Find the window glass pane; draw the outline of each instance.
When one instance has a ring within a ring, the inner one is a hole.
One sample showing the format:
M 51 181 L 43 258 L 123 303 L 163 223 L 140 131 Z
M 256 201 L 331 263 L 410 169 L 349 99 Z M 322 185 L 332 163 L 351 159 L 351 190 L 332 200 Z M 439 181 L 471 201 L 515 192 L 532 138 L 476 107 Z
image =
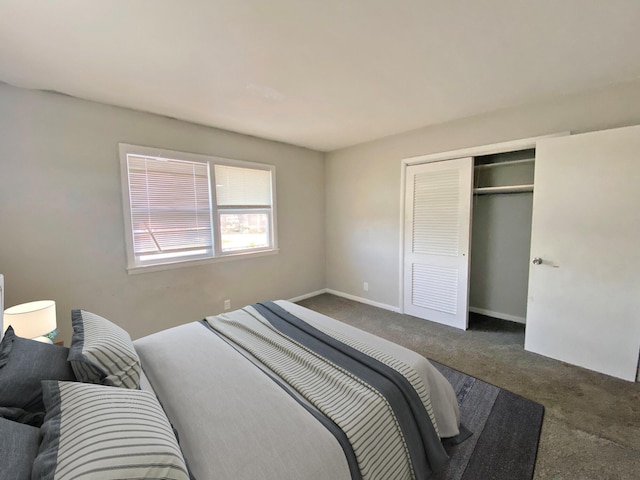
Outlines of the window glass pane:
M 223 252 L 252 249 L 257 248 L 266 248 L 270 247 L 269 212 L 262 213 L 222 213 L 219 215 L 221 232 L 221 247 Z
M 216 187 L 216 197 L 218 206 L 271 206 L 271 172 L 268 170 L 234 167 L 225 165 L 215 165 Z
M 128 155 L 129 190 L 134 251 L 137 262 L 167 261 L 172 259 L 203 255 L 212 251 L 212 239 L 209 172 L 207 163 L 203 163 L 161 159 L 134 155 Z

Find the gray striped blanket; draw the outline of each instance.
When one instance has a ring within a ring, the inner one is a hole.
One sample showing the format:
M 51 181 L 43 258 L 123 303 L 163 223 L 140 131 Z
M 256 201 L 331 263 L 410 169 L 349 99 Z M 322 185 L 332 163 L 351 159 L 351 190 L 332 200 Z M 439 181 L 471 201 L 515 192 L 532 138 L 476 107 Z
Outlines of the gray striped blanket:
M 424 479 L 444 465 L 448 459 L 440 441 L 427 388 L 413 368 L 352 338 L 329 331 L 321 331 L 296 317 L 271 301 L 243 309 L 251 315 L 240 322 L 232 316 L 221 315 L 205 318 L 208 326 L 230 343 L 259 362 L 283 388 L 290 389 L 318 414 L 342 445 L 350 465 L 353 479 L 384 480 Z

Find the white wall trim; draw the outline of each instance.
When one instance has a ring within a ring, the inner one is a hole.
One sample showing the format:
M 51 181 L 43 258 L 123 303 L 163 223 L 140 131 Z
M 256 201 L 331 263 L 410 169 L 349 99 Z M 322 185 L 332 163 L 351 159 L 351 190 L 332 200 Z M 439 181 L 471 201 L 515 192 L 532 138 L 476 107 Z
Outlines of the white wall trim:
M 401 313 L 399 308 L 394 306 L 370 300 L 365 298 L 359 297 L 343 292 L 326 288 L 320 290 L 305 294 L 287 300 L 294 303 L 300 301 L 326 293 L 327 293 L 365 304 L 397 313 Z
M 328 293 L 361 303 L 369 305 L 391 311 L 397 313 L 401 313 L 399 307 L 394 306 L 378 302 L 364 298 L 356 296 L 342 292 L 330 289 L 326 289 L 326 293 Z
M 288 301 L 292 302 L 293 303 L 307 299 L 313 297 L 326 293 L 327 293 L 327 288 L 323 289 L 312 292 L 288 299 Z
M 402 313 L 401 308 L 367 299 L 331 289 L 326 288 L 288 299 L 290 302 L 294 303 L 326 293 L 327 293 L 365 304 L 380 308 L 397 313 Z M 522 324 L 525 324 L 526 320 L 525 317 L 517 316 L 483 309 L 474 307 L 469 307 L 469 311 L 475 313 Z
M 404 313 L 404 244 L 405 240 L 404 229 L 404 225 L 406 185 L 406 171 L 408 166 L 417 164 L 448 160 L 465 157 L 473 157 L 535 148 L 537 142 L 542 139 L 567 136 L 571 134 L 570 130 L 547 135 L 526 138 L 510 141 L 492 144 L 482 145 L 456 150 L 416 156 L 403 159 L 401 163 L 400 213 L 400 230 L 399 241 L 400 245 L 399 252 L 399 306 L 398 313 Z
M 398 312 L 404 314 L 404 264 L 405 220 L 406 186 L 406 176 L 407 166 L 403 161 L 401 165 L 401 183 L 400 194 L 399 239 L 400 243 L 399 254 L 399 294 L 398 303 L 400 307 Z
M 566 136 L 571 134 L 567 131 L 546 135 L 526 138 L 510 141 L 492 144 L 470 147 L 456 150 L 416 156 L 403 159 L 403 165 L 412 165 L 472 156 L 472 157 L 530 149 L 535 147 L 537 142 L 543 139 Z
M 526 324 L 526 318 L 509 314 L 502 313 L 483 309 L 474 307 L 469 307 L 470 312 L 488 316 L 500 319 L 514 322 L 522 324 Z

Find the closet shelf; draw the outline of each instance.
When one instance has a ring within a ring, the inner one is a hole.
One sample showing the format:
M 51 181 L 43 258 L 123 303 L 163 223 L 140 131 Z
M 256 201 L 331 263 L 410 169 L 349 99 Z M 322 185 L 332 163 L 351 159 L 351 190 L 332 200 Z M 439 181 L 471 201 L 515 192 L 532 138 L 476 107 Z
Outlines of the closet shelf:
M 532 163 L 535 162 L 535 157 L 530 159 L 524 159 L 493 163 L 485 164 L 478 165 L 474 166 L 474 169 L 478 170 L 494 168 L 499 167 L 510 166 L 520 164 Z
M 533 192 L 534 184 L 526 184 L 524 185 L 495 186 L 493 187 L 478 187 L 473 189 L 473 193 L 478 195 L 489 194 L 510 193 Z

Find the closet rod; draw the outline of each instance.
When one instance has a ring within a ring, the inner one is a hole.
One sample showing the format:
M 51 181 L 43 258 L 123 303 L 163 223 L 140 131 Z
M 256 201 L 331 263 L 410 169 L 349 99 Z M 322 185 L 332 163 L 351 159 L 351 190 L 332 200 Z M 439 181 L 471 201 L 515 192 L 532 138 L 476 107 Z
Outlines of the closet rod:
M 511 193 L 533 192 L 534 184 L 527 184 L 525 185 L 497 186 L 495 187 L 478 187 L 473 189 L 473 193 L 479 195 L 488 194 Z
M 477 165 L 473 167 L 476 169 L 485 169 L 498 167 L 515 165 L 517 164 L 532 163 L 535 161 L 535 157 L 530 159 L 524 159 L 516 160 L 501 162 L 485 164 Z

